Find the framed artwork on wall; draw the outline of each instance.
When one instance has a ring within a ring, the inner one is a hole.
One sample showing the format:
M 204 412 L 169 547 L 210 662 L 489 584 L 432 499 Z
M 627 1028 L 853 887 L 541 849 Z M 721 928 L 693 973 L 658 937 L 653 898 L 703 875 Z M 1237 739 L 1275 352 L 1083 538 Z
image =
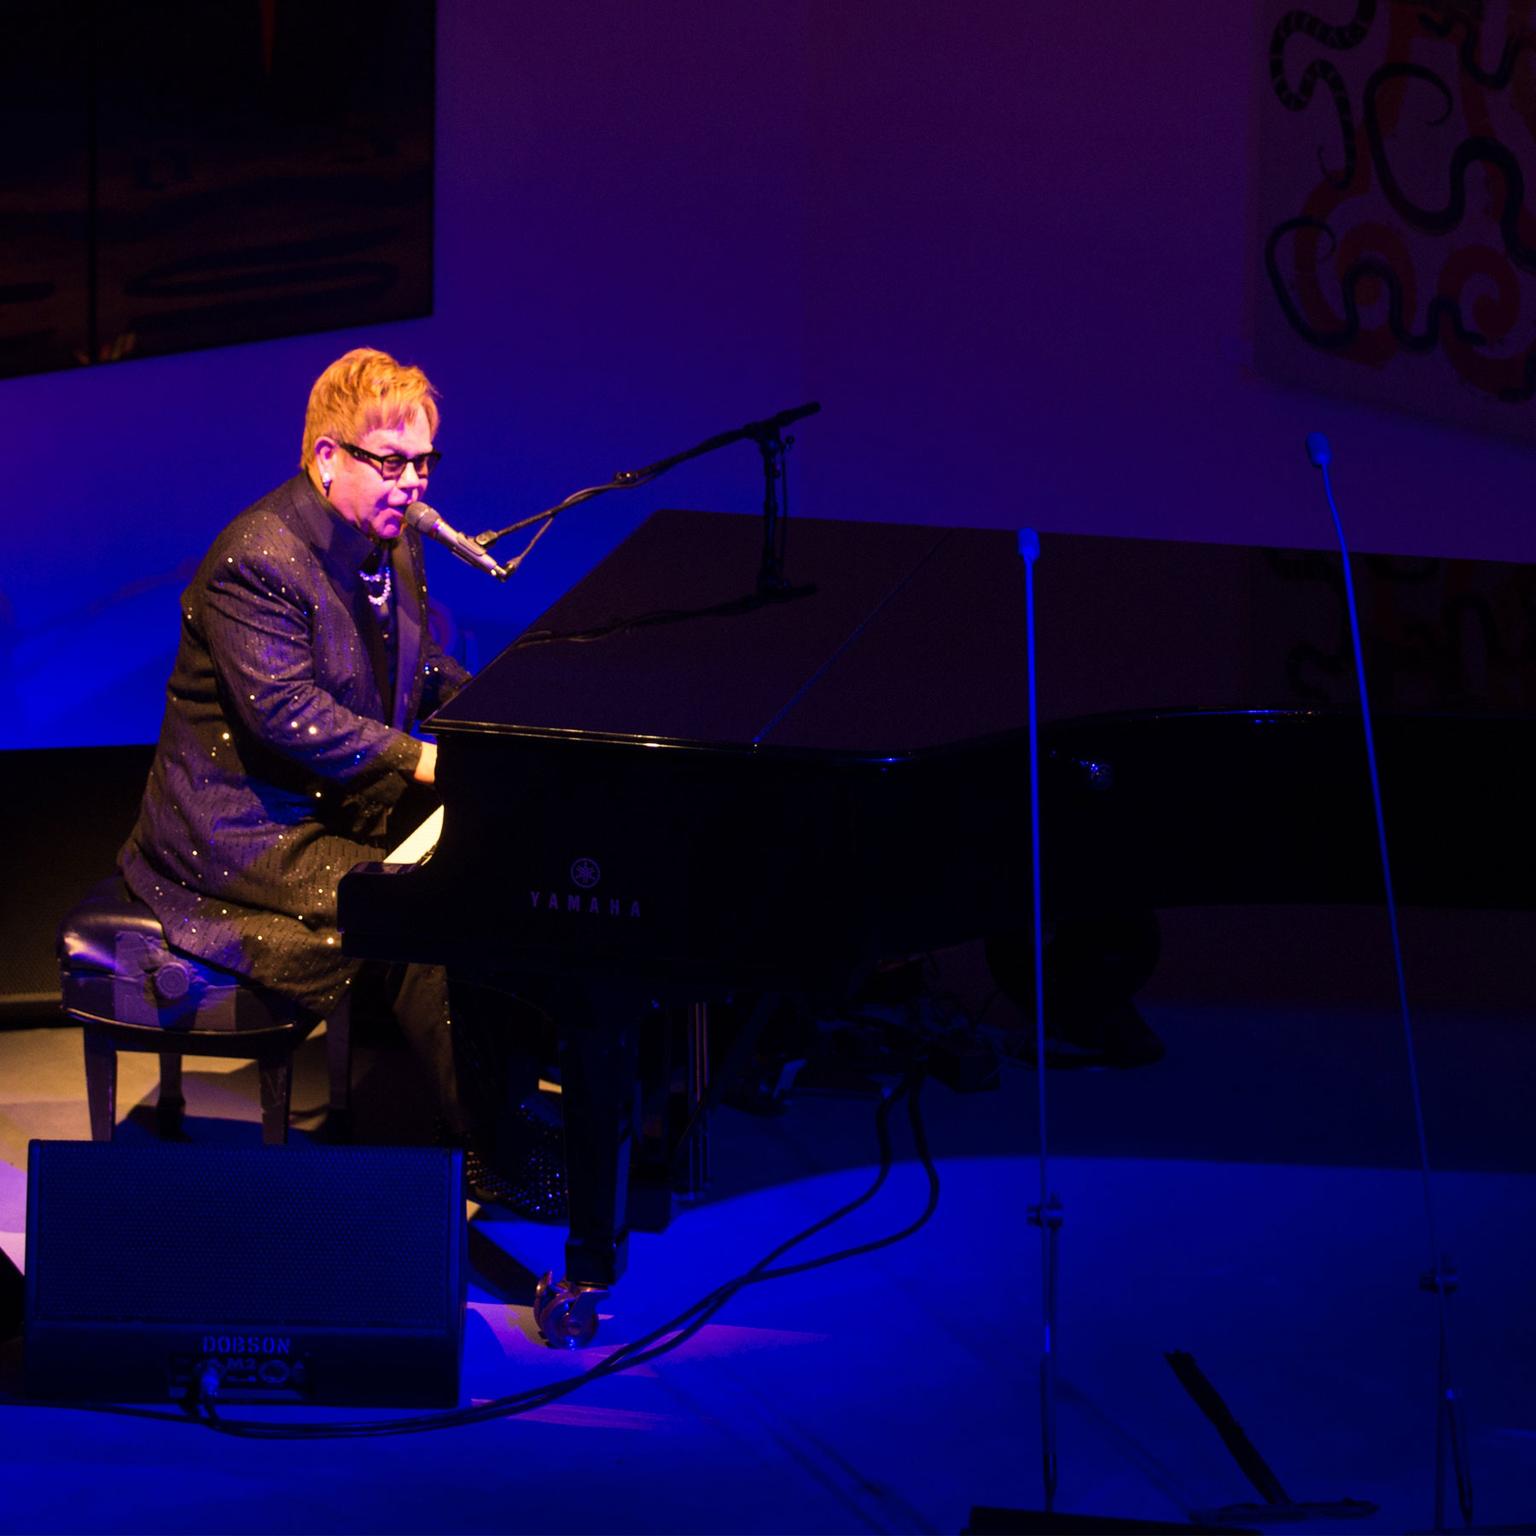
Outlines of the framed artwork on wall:
M 0 129 L 12 154 L 0 198 L 0 376 L 42 372 L 424 315 L 432 310 L 434 0 L 256 0 L 244 5 L 165 0 L 152 6 L 28 4 L 8 27 L 11 84 L 0 96 Z
M 1257 131 L 1255 364 L 1268 377 L 1536 441 L 1536 0 L 1365 0 L 1300 9 L 1289 0 L 1262 0 Z

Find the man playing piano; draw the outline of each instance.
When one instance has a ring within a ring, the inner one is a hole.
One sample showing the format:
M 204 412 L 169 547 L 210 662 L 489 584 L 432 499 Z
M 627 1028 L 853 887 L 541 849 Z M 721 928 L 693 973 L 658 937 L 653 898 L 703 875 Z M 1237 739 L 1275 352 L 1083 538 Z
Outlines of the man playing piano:
M 412 736 L 415 723 L 446 700 L 469 676 L 430 636 L 421 537 L 404 523 L 404 507 L 420 498 L 439 455 L 432 446 L 439 419 L 435 391 L 423 373 L 375 350 L 357 348 L 328 366 L 312 387 L 305 421 L 300 472 L 239 514 L 217 537 L 183 596 L 181 633 L 161 733 L 137 823 L 118 859 L 131 891 L 154 911 L 173 947 L 238 977 L 293 1010 L 325 1017 L 357 981 L 360 963 L 343 957 L 336 919 L 336 882 L 354 863 L 383 856 L 388 815 L 411 781 L 432 782 L 437 748 Z M 431 968 L 411 967 L 392 975 L 393 1010 L 416 1051 L 430 1064 L 451 1127 L 461 1136 L 443 977 Z

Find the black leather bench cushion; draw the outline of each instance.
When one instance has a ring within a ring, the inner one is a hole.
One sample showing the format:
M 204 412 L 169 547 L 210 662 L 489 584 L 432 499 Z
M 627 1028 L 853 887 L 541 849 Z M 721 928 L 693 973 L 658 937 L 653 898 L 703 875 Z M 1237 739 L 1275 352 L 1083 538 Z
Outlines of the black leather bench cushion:
M 119 875 L 113 875 L 94 886 L 82 901 L 67 914 L 58 931 L 57 949 L 62 965 L 80 971 L 94 969 L 110 973 L 115 966 L 117 941 L 121 934 L 132 933 L 152 942 L 164 943 L 163 929 L 152 911 L 131 893 Z
M 284 1009 L 236 976 L 167 946 L 163 929 L 151 910 L 131 894 L 118 875 L 98 883 L 65 918 L 57 934 L 64 1011 L 84 1019 L 163 1029 L 233 1031 L 271 1028 L 298 1022 L 296 1011 Z

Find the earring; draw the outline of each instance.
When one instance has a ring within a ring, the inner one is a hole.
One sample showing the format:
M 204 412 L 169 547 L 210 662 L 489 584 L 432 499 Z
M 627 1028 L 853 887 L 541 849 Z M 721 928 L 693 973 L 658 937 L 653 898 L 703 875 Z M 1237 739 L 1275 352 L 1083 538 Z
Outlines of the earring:
M 332 481 L 330 476 L 322 476 L 322 486 L 324 494 L 328 499 Z

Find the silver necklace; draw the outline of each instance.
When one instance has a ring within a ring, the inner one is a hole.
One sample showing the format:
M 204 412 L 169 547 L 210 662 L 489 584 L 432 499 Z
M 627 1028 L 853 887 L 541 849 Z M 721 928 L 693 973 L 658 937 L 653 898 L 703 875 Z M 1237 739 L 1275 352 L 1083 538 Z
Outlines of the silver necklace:
M 382 617 L 387 611 L 392 591 L 392 580 L 389 566 L 386 562 L 377 573 L 361 570 L 359 574 L 364 583 L 364 590 L 369 602 Z

